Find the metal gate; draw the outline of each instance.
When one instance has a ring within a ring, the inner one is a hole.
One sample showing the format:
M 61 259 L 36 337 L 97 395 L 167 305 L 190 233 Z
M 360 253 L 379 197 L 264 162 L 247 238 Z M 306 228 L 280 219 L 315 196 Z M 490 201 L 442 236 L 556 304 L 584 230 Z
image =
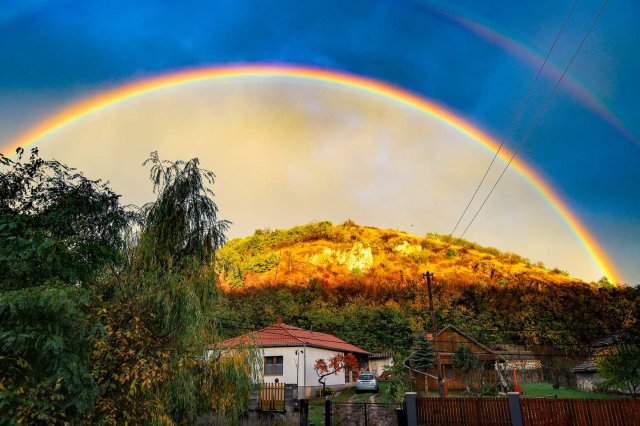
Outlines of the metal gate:
M 383 426 L 398 425 L 398 418 L 402 416 L 403 409 L 401 405 L 395 404 L 369 403 L 364 403 L 334 402 L 327 400 L 325 407 L 325 424 L 328 426 Z

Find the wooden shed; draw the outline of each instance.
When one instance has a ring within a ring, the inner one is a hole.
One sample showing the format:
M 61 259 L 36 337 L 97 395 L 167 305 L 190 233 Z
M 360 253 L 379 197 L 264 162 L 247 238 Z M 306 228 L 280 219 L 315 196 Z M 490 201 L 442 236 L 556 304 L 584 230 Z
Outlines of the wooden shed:
M 500 355 L 453 325 L 447 325 L 437 332 L 434 340 L 432 333 L 426 336 L 432 341 L 434 349 L 439 356 L 442 375 L 446 382 L 449 390 L 466 390 L 468 380 L 472 389 L 478 390 L 483 383 L 497 383 L 499 379 L 496 365 L 507 361 Z M 453 358 L 456 351 L 462 345 L 467 345 L 479 358 L 482 363 L 482 368 L 475 372 L 469 373 L 470 377 L 455 368 Z M 415 374 L 417 388 L 423 387 L 425 378 L 428 382 L 428 389 L 433 390 L 438 390 L 436 366 L 429 372 L 430 376 Z

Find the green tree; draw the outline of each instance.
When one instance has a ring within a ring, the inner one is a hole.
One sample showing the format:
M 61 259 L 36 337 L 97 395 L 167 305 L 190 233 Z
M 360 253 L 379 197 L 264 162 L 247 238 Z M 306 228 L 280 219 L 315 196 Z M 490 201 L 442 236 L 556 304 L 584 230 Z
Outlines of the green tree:
M 453 356 L 453 366 L 459 371 L 465 373 L 465 380 L 467 388 L 467 391 L 471 391 L 471 385 L 473 378 L 473 373 L 475 373 L 483 367 L 483 364 L 478 355 L 473 352 L 471 348 L 467 345 L 461 344 L 456 350 Z
M 614 350 L 608 354 L 603 354 L 597 358 L 598 370 L 598 374 L 607 379 L 604 383 L 605 387 L 624 390 L 630 392 L 633 398 L 637 398 L 640 394 L 640 329 L 634 329 L 624 335 Z
M 200 168 L 197 160 L 169 162 L 160 160 L 155 151 L 145 163 L 151 165 L 151 177 L 158 200 L 144 206 L 125 252 L 129 254 L 123 266 L 96 283 L 97 302 L 94 312 L 105 325 L 106 332 L 94 350 L 94 374 L 100 385 L 98 409 L 87 421 L 107 423 L 191 423 L 199 415 L 213 408 L 227 416 L 227 422 L 235 421 L 241 411 L 248 406 L 249 388 L 255 375 L 255 357 L 250 350 L 237 350 L 228 355 L 214 348 L 212 356 L 205 358 L 210 345 L 218 340 L 216 310 L 217 294 L 213 264 L 215 251 L 224 241 L 229 222 L 217 219 L 217 208 L 210 187 L 214 182 L 214 173 Z M 229 383 L 234 383 L 238 392 L 228 393 Z
M 43 161 L 35 148 L 26 162 L 22 160 L 24 150 L 18 149 L 16 162 L 0 154 L 0 351 L 0 416 L 7 423 L 52 423 L 69 421 L 92 408 L 98 390 L 91 374 L 91 350 L 99 324 L 90 320 L 87 310 L 92 298 L 88 283 L 108 266 L 117 263 L 122 242 L 122 231 L 126 224 L 126 214 L 118 202 L 118 197 L 104 183 L 87 179 L 80 173 L 56 161 Z
M 425 333 L 421 333 L 415 341 L 414 347 L 415 351 L 411 357 L 412 362 L 415 369 L 425 373 L 430 369 L 436 366 L 436 355 L 432 343 L 427 338 Z M 424 376 L 424 388 L 425 392 L 428 391 L 428 379 L 426 375 Z
M 434 349 L 432 344 L 426 337 L 426 333 L 421 333 L 416 340 L 415 345 L 415 351 L 411 358 L 416 369 L 426 373 L 430 369 L 436 366 L 436 358 Z
M 217 219 L 218 208 L 213 199 L 213 193 L 209 186 L 215 182 L 215 173 L 199 167 L 199 161 L 196 157 L 187 162 L 179 160 L 174 162 L 160 160 L 157 152 L 152 152 L 149 158 L 142 164 L 150 166 L 150 177 L 158 196 L 156 201 L 143 206 L 143 228 L 140 238 L 138 261 L 142 263 L 139 267 L 143 269 L 153 269 L 157 267 L 164 269 L 177 269 L 187 266 L 189 262 L 196 261 L 203 263 L 211 262 L 216 249 L 222 246 L 226 240 L 225 233 L 230 225 L 230 221 Z

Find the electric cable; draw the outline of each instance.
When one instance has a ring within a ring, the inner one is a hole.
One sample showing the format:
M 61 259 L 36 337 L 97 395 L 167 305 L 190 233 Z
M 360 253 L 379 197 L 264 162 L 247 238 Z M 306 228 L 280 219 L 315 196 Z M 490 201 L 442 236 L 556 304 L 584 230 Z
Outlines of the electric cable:
M 462 239 L 481 211 L 499 183 L 517 154 L 524 146 L 532 131 L 537 124 L 539 120 L 548 107 L 556 91 L 581 49 L 588 37 L 595 27 L 606 7 L 609 0 L 605 0 L 602 5 L 599 11 L 585 35 L 578 46 L 562 74 L 547 97 L 542 107 L 538 112 L 526 132 L 519 145 L 512 155 L 494 184 L 482 203 L 462 233 L 458 238 L 458 241 Z
M 524 96 L 520 102 L 518 108 L 513 116 L 507 129 L 503 134 L 499 146 L 494 155 L 491 161 L 474 192 L 455 225 L 449 236 L 450 237 L 454 234 L 473 201 L 478 193 L 501 150 L 505 143 L 507 138 L 519 120 L 526 104 L 547 62 L 565 28 L 567 23 L 572 15 L 578 0 L 574 0 L 569 12 L 564 21 L 545 57 L 543 62 L 539 68 L 535 77 Z

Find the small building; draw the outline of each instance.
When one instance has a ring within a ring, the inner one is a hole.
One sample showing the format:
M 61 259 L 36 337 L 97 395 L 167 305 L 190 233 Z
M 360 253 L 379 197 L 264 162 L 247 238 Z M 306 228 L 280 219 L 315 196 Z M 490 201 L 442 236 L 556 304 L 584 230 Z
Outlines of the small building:
M 570 370 L 576 375 L 577 387 L 581 390 L 589 392 L 593 392 L 597 391 L 598 385 L 604 382 L 607 379 L 598 376 L 598 368 L 595 361 L 595 357 L 604 355 L 613 351 L 616 347 L 620 338 L 622 337 L 622 333 L 618 333 L 592 342 L 589 346 L 589 356 Z
M 539 382 L 544 381 L 544 377 L 542 363 L 533 353 L 524 346 L 513 344 L 500 344 L 494 346 L 493 350 L 502 357 L 506 361 L 499 366 L 504 370 L 504 375 L 510 377 L 515 368 L 519 381 L 528 382 Z
M 380 377 L 384 371 L 390 369 L 393 365 L 393 356 L 388 353 L 372 353 L 368 358 L 368 368 L 376 377 Z
M 449 390 L 467 390 L 467 374 L 455 368 L 453 359 L 455 353 L 461 345 L 467 345 L 480 359 L 482 367 L 470 377 L 471 387 L 476 390 L 480 388 L 482 383 L 495 383 L 499 380 L 498 371 L 495 365 L 504 363 L 506 360 L 500 355 L 453 325 L 447 325 L 438 331 L 434 339 L 432 333 L 426 336 L 432 341 L 434 348 L 440 359 L 441 374 L 446 383 Z M 433 367 L 426 375 L 414 374 L 418 388 L 423 387 L 425 378 L 428 382 L 428 390 L 438 390 L 437 375 L 437 368 Z
M 254 332 L 223 341 L 220 346 L 230 348 L 242 344 L 251 344 L 259 348 L 262 354 L 262 377 L 257 378 L 260 383 L 277 383 L 296 384 L 299 396 L 305 395 L 309 397 L 322 387 L 313 366 L 318 359 L 328 360 L 337 354 L 343 354 L 352 353 L 358 360 L 361 370 L 366 370 L 368 366 L 368 358 L 371 354 L 367 351 L 344 341 L 330 334 L 317 332 L 287 325 L 279 321 L 275 324 Z M 327 386 L 337 389 L 353 385 L 354 372 L 342 370 L 341 372 L 327 376 L 326 381 Z

